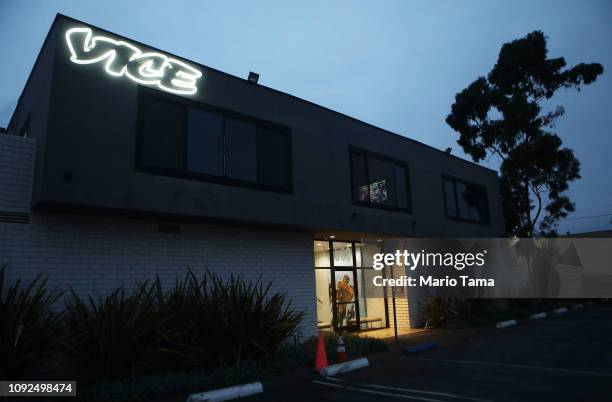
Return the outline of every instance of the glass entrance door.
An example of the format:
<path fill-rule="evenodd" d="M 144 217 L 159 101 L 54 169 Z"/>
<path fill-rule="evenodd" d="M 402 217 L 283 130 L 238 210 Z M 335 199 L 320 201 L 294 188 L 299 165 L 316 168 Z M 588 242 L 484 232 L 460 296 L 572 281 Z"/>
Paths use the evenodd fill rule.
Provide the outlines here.
<path fill-rule="evenodd" d="M 373 254 L 380 251 L 380 245 L 348 241 L 314 240 L 314 251 L 317 313 L 317 326 L 320 331 L 356 331 L 388 327 L 388 317 L 386 293 L 384 288 L 374 287 L 372 283 L 373 276 L 381 273 L 372 269 Z"/>
<path fill-rule="evenodd" d="M 334 319 L 336 331 L 356 331 L 359 327 L 359 307 L 357 291 L 356 274 L 356 269 L 342 269 L 333 269 L 335 286 L 334 289 L 334 311 L 335 315 Z"/>

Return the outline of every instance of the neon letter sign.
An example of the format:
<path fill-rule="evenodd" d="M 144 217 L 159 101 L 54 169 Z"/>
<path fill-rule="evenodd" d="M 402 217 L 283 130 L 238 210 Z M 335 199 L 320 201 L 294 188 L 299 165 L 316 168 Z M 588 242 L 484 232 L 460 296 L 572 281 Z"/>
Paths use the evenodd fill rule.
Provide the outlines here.
<path fill-rule="evenodd" d="M 92 32 L 90 28 L 70 28 L 65 35 L 66 41 L 71 54 L 71 61 L 78 64 L 92 64 L 105 61 L 105 69 L 108 74 L 119 77 L 126 76 L 139 84 L 155 86 L 165 91 L 177 94 L 193 94 L 197 92 L 197 81 L 203 75 L 200 71 L 180 61 L 160 53 L 152 52 L 143 52 L 132 44 L 119 40 L 97 35 L 92 37 Z"/>

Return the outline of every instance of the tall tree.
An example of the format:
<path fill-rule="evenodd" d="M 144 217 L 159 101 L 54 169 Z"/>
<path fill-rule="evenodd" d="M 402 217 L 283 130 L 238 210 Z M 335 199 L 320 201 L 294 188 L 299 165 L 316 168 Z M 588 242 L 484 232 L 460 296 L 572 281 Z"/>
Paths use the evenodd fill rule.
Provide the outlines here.
<path fill-rule="evenodd" d="M 500 169 L 503 203 L 507 234 L 522 237 L 531 237 L 535 234 L 554 235 L 558 220 L 574 210 L 574 204 L 565 193 L 570 182 L 579 178 L 580 165 L 572 150 L 562 147 L 562 141 L 552 130 L 557 119 L 564 115 L 565 111 L 561 105 L 544 112 L 540 101 L 551 98 L 560 88 L 574 88 L 579 91 L 582 86 L 590 84 L 604 71 L 602 65 L 597 63 L 582 63 L 567 69 L 564 57 L 548 58 L 547 39 L 541 31 L 534 31 L 526 36 L 503 45 L 496 64 L 486 77 L 480 77 L 457 95 L 446 120 L 447 124 L 459 133 L 458 145 L 476 162 L 495 154 L 501 159 Z"/>

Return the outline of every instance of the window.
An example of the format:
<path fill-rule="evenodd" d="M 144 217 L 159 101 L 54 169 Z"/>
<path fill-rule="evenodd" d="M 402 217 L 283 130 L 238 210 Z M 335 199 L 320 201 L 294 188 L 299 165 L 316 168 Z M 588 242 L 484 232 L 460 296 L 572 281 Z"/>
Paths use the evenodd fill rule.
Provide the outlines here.
<path fill-rule="evenodd" d="M 188 113 L 187 152 L 187 168 L 189 171 L 196 172 L 218 176 L 222 176 L 224 172 L 224 146 L 223 119 L 221 115 L 198 109 L 189 108 Z"/>
<path fill-rule="evenodd" d="M 279 132 L 261 127 L 258 131 L 257 140 L 257 159 L 258 175 L 260 183 L 275 187 L 285 188 L 289 186 L 290 180 L 290 145 L 288 136 Z"/>
<path fill-rule="evenodd" d="M 405 163 L 369 153 L 369 152 L 353 149 L 350 154 L 352 177 L 352 186 L 353 200 L 356 204 L 400 210 L 410 211 L 410 203 L 407 166 Z"/>
<path fill-rule="evenodd" d="M 477 184 L 471 183 L 453 177 L 443 176 L 443 184 L 446 214 L 448 218 L 483 224 L 489 224 L 489 220 L 488 199 L 485 187 Z"/>
<path fill-rule="evenodd" d="M 29 116 L 25 123 L 20 132 L 20 135 L 25 138 L 26 138 L 30 135 L 29 134 L 30 119 Z"/>
<path fill-rule="evenodd" d="M 172 103 L 152 98 L 145 98 L 143 129 L 146 134 L 143 139 L 142 144 L 142 163 L 148 165 L 176 170 L 180 170 L 184 169 L 185 162 L 184 149 L 185 149 L 183 131 L 184 133 L 184 108 L 183 108 Z"/>
<path fill-rule="evenodd" d="M 257 177 L 256 139 L 257 133 L 256 126 L 250 123 L 230 118 L 226 118 L 226 172 L 228 177 L 249 181 L 256 181 Z"/>
<path fill-rule="evenodd" d="M 241 185 L 273 191 L 289 192 L 291 187 L 291 158 L 290 135 L 287 128 L 188 101 L 179 101 L 169 100 L 169 95 L 142 95 L 141 100 L 141 119 L 137 160 L 138 169 L 150 172 L 236 185 Z"/>

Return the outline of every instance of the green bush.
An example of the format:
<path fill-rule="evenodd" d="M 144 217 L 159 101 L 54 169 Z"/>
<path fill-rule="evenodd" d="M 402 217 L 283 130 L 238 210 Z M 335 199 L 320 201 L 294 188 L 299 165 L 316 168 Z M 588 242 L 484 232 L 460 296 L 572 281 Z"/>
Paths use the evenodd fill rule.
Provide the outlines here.
<path fill-rule="evenodd" d="M 47 279 L 39 275 L 26 286 L 21 284 L 21 278 L 5 289 L 5 274 L 7 263 L 0 268 L 0 380 L 13 380 L 22 379 L 25 372 L 54 347 L 53 341 L 56 337 L 56 329 L 59 316 L 50 309 L 53 303 L 61 297 L 61 293 L 46 290 Z"/>
<path fill-rule="evenodd" d="M 454 328 L 468 325 L 474 321 L 479 316 L 483 316 L 483 309 L 489 308 L 483 303 L 481 299 L 450 298 L 438 296 L 439 297 L 429 298 L 424 301 L 421 306 L 426 323 L 424 327 L 429 328 L 450 327 Z"/>
<path fill-rule="evenodd" d="M 436 328 L 442 326 L 451 315 L 451 301 L 449 298 L 441 297 L 434 297 L 432 298 L 428 298 L 421 304 L 423 315 L 426 321 L 425 328 L 432 327 Z"/>
<path fill-rule="evenodd" d="M 158 354 L 162 352 L 161 345 L 165 336 L 161 331 L 164 318 L 156 307 L 152 286 L 142 285 L 135 294 L 129 295 L 121 289 L 115 291 L 110 295 L 97 301 L 90 297 L 85 302 L 73 292 L 70 299 L 66 303 L 64 318 L 65 341 L 63 343 L 63 350 L 74 362 L 79 370 L 80 380 L 86 381 L 92 378 L 105 379 L 116 379 L 129 377 L 139 372 L 153 369 Z"/>
<path fill-rule="evenodd" d="M 252 282 L 245 282 L 243 278 L 233 275 L 224 280 L 217 274 L 206 269 L 201 280 L 190 270 L 183 281 L 177 281 L 174 288 L 168 292 L 163 291 L 159 278 L 156 282 L 158 304 L 161 311 L 173 315 L 166 323 L 167 330 L 176 329 L 168 338 L 168 349 L 178 351 L 173 361 L 187 368 L 238 364 L 245 359 L 254 359 L 272 354 L 286 338 L 293 334 L 304 316 L 305 312 L 292 310 L 290 301 L 282 293 L 270 294 L 271 282 L 265 285 L 259 280 Z"/>
<path fill-rule="evenodd" d="M 91 297 L 85 302 L 73 292 L 67 304 L 63 322 L 66 335 L 63 350 L 72 359 L 79 371 L 82 381 L 95 378 L 104 379 L 121 379 L 148 372 L 172 371 L 240 364 L 242 360 L 255 359 L 272 354 L 286 338 L 295 332 L 305 313 L 293 311 L 284 294 L 269 294 L 270 284 L 264 285 L 260 281 L 246 282 L 240 277 L 232 276 L 225 280 L 207 269 L 200 281 L 191 270 L 168 291 L 164 290 L 159 277 L 152 283 L 138 283 L 136 294 L 128 294 L 123 290 L 117 290 L 107 297 L 95 302 Z"/>

